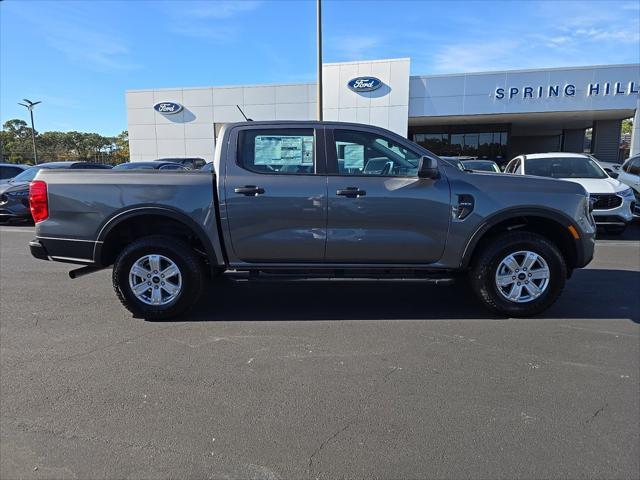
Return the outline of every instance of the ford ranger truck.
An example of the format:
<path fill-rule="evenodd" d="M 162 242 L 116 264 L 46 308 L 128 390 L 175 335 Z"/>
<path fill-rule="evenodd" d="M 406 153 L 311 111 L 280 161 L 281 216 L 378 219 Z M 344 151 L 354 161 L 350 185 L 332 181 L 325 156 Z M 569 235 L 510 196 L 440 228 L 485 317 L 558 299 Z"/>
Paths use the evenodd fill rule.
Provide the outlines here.
<path fill-rule="evenodd" d="M 532 316 L 553 305 L 574 269 L 586 266 L 593 258 L 595 230 L 588 196 L 581 185 L 553 179 L 466 171 L 455 162 L 442 159 L 405 138 L 379 127 L 348 123 L 301 121 L 228 123 L 219 134 L 212 168 L 209 172 L 109 171 L 71 171 L 41 170 L 30 186 L 30 207 L 37 227 L 29 248 L 35 258 L 84 265 L 70 272 L 71 278 L 112 266 L 113 287 L 122 304 L 138 318 L 161 319 L 176 317 L 195 304 L 205 287 L 215 296 L 216 283 L 206 280 L 223 275 L 245 275 L 249 280 L 332 279 L 407 279 L 442 283 L 464 275 L 482 304 L 501 316 Z"/>

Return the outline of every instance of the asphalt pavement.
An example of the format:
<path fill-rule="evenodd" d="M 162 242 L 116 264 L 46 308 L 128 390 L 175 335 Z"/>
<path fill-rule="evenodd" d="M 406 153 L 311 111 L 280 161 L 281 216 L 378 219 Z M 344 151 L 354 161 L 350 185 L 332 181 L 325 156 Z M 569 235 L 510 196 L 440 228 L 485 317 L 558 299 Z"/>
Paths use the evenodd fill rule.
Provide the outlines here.
<path fill-rule="evenodd" d="M 78 478 L 398 479 L 439 478 L 443 479 L 640 478 L 640 226 L 635 225 L 622 236 L 598 240 L 595 261 L 586 269 L 575 272 L 558 303 L 537 319 L 502 319 L 486 314 L 463 285 L 442 287 L 411 283 L 214 284 L 191 314 L 177 322 L 147 322 L 134 318 L 122 308 L 111 288 L 110 270 L 73 280 L 68 278 L 69 265 L 32 259 L 26 245 L 33 235 L 32 227 L 0 227 L 0 478 Z"/>

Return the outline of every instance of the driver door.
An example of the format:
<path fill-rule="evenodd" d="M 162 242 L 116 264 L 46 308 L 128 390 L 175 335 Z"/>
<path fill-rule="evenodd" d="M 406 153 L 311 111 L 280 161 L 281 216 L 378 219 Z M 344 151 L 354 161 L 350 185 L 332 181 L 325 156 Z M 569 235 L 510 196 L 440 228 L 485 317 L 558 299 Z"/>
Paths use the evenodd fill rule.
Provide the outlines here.
<path fill-rule="evenodd" d="M 385 264 L 423 264 L 435 262 L 442 256 L 450 222 L 450 197 L 448 181 L 442 174 L 437 180 L 418 178 L 417 171 L 421 154 L 412 150 L 411 143 L 398 136 L 384 136 L 376 129 L 350 127 L 346 129 L 337 128 L 327 131 L 328 185 L 328 206 L 326 263 Z"/>

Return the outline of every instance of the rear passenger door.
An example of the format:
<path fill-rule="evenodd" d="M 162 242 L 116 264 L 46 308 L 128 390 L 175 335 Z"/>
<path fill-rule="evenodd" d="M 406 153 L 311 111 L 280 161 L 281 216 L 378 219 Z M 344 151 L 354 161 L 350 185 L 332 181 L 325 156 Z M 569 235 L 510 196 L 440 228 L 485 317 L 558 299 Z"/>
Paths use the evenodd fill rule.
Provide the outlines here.
<path fill-rule="evenodd" d="M 323 261 L 326 237 L 327 190 L 325 168 L 324 133 L 321 128 L 304 128 L 294 125 L 288 126 L 284 125 L 277 128 L 266 128 L 258 125 L 233 129 L 229 138 L 227 161 L 223 162 L 224 174 L 224 203 L 221 209 L 228 224 L 226 241 L 230 263 L 242 264 L 279 263 L 319 263 Z"/>

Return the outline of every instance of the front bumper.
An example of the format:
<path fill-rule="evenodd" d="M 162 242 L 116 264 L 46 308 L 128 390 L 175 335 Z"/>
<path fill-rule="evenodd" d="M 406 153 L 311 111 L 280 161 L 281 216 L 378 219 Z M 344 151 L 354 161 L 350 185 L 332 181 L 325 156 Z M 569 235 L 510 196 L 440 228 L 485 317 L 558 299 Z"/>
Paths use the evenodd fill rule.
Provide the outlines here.
<path fill-rule="evenodd" d="M 634 216 L 634 210 L 638 210 L 634 198 L 620 197 L 623 201 L 619 206 L 609 209 L 594 209 L 592 212 L 596 225 L 601 226 L 625 226 L 633 220 Z"/>

